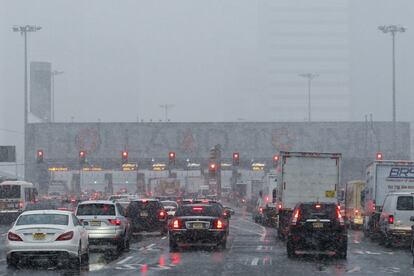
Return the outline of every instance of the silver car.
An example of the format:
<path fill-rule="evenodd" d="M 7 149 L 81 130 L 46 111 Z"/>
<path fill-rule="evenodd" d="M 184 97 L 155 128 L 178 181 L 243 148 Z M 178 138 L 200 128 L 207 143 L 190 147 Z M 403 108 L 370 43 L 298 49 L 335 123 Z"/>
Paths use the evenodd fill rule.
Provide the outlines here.
<path fill-rule="evenodd" d="M 88 233 L 91 249 L 99 249 L 115 251 L 116 254 L 124 250 L 129 250 L 131 234 L 129 221 L 124 215 L 124 211 L 121 205 L 116 202 L 105 200 L 95 200 L 93 201 L 86 201 L 79 204 L 76 211 L 76 215 L 84 226 Z"/>

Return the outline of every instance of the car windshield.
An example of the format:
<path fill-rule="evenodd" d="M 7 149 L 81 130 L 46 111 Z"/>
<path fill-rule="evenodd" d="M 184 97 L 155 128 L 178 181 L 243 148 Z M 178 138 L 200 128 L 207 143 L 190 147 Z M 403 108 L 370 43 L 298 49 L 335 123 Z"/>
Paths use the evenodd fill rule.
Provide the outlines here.
<path fill-rule="evenodd" d="M 413 196 L 399 196 L 397 200 L 397 210 L 409 211 L 413 211 L 414 209 L 414 203 Z"/>
<path fill-rule="evenodd" d="M 115 206 L 112 204 L 94 203 L 90 203 L 92 204 L 81 204 L 78 206 L 76 215 L 79 216 L 115 216 Z"/>
<path fill-rule="evenodd" d="M 69 220 L 69 216 L 68 215 L 60 214 L 30 214 L 26 215 L 21 215 L 17 221 L 15 226 L 32 225 L 68 225 Z"/>
<path fill-rule="evenodd" d="M 221 215 L 220 209 L 218 207 L 210 205 L 184 205 L 179 208 L 175 214 L 175 216 L 179 217 L 184 216 L 203 216 L 220 217 Z"/>
<path fill-rule="evenodd" d="M 177 208 L 178 204 L 174 202 L 168 202 L 162 201 L 164 202 L 161 202 L 164 207 L 172 207 Z"/>
<path fill-rule="evenodd" d="M 21 187 L 17 185 L 0 185 L 0 199 L 5 199 L 20 198 L 21 194 Z"/>
<path fill-rule="evenodd" d="M 300 208 L 300 220 L 305 221 L 308 219 L 335 219 L 336 217 L 336 205 L 331 205 L 321 204 L 315 203 L 317 204 L 312 204 L 302 205 Z"/>

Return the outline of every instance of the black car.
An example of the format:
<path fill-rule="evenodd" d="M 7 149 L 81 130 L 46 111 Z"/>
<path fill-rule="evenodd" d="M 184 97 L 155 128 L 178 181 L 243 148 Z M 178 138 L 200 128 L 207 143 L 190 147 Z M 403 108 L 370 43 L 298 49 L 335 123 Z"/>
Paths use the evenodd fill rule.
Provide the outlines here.
<path fill-rule="evenodd" d="M 299 250 L 305 253 L 309 251 L 315 251 L 321 253 L 335 252 L 337 257 L 345 259 L 347 255 L 347 231 L 338 206 L 334 203 L 328 203 L 311 202 L 307 203 L 301 203 L 297 204 L 293 212 L 289 227 L 287 242 L 287 253 L 289 258 L 296 257 Z"/>
<path fill-rule="evenodd" d="M 189 204 L 180 206 L 176 212 L 174 218 L 170 221 L 169 228 L 169 242 L 170 250 L 173 251 L 177 250 L 180 246 L 211 246 L 225 248 L 229 229 L 229 221 L 222 218 L 222 210 L 217 204 Z"/>
<path fill-rule="evenodd" d="M 168 215 L 162 204 L 159 200 L 155 199 L 141 199 L 137 200 L 134 200 L 130 202 L 126 210 L 126 215 L 130 221 L 132 232 L 149 231 L 147 232 L 160 231 L 162 235 L 168 233 Z"/>

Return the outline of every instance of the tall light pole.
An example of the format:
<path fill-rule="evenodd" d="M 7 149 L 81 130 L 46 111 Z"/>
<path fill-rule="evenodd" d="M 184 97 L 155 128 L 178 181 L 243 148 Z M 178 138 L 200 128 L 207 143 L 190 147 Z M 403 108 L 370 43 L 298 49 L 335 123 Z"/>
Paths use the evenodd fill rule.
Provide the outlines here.
<path fill-rule="evenodd" d="M 165 122 L 168 122 L 168 110 L 173 107 L 175 106 L 172 104 L 163 104 L 159 106 L 161 107 L 159 108 L 163 108 L 165 112 Z"/>
<path fill-rule="evenodd" d="M 24 144 L 25 174 L 25 178 L 26 176 L 26 163 L 27 158 L 26 153 L 26 148 L 28 136 L 27 135 L 28 113 L 28 85 L 27 74 L 28 76 L 27 67 L 27 33 L 31 32 L 35 32 L 41 30 L 42 27 L 34 25 L 22 25 L 18 26 L 16 25 L 12 27 L 13 32 L 20 32 L 20 33 L 24 38 Z"/>
<path fill-rule="evenodd" d="M 55 76 L 57 76 L 62 74 L 65 72 L 61 71 L 53 70 L 51 73 L 51 80 L 52 84 L 51 95 L 51 122 L 54 122 L 55 120 Z"/>
<path fill-rule="evenodd" d="M 402 33 L 406 31 L 406 28 L 401 26 L 393 25 L 384 25 L 377 28 L 385 34 L 390 33 L 392 38 L 392 111 L 393 133 L 393 150 L 395 155 L 396 135 L 396 92 L 395 61 L 395 39 L 396 33 L 400 32 Z"/>
<path fill-rule="evenodd" d="M 303 74 L 299 74 L 298 76 L 306 78 L 308 81 L 308 120 L 310 123 L 311 119 L 311 84 L 312 80 L 319 76 L 318 74 L 312 73 L 301 73 Z"/>

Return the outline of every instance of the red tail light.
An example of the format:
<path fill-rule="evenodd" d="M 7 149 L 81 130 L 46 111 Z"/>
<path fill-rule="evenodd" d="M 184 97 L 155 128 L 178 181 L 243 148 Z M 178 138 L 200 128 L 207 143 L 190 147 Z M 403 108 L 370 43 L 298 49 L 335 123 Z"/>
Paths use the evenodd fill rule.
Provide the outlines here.
<path fill-rule="evenodd" d="M 21 237 L 18 235 L 12 232 L 9 232 L 8 235 L 8 240 L 13 241 L 23 241 Z"/>
<path fill-rule="evenodd" d="M 118 217 L 117 219 L 108 219 L 109 223 L 113 225 L 117 225 L 117 226 L 121 225 L 121 221 Z"/>
<path fill-rule="evenodd" d="M 175 229 L 180 229 L 180 221 L 177 219 L 175 219 L 172 224 L 172 228 Z"/>
<path fill-rule="evenodd" d="M 296 209 L 296 210 L 293 215 L 292 218 L 291 224 L 296 225 L 300 217 L 300 209 Z"/>
<path fill-rule="evenodd" d="M 394 216 L 393 215 L 389 215 L 388 219 L 388 223 L 391 224 L 395 223 L 394 222 Z"/>
<path fill-rule="evenodd" d="M 198 212 L 199 212 L 203 211 L 203 207 L 193 207 L 192 210 Z"/>
<path fill-rule="evenodd" d="M 321 205 L 320 204 L 317 204 L 316 203 L 315 208 L 320 209 L 321 207 Z"/>
<path fill-rule="evenodd" d="M 260 214 L 261 213 L 263 213 L 263 208 L 261 206 L 259 209 Z"/>
<path fill-rule="evenodd" d="M 222 221 L 221 220 L 217 220 L 216 223 L 215 227 L 216 225 L 216 229 L 223 229 L 224 226 Z"/>
<path fill-rule="evenodd" d="M 338 221 L 339 221 L 340 225 L 344 225 L 344 220 L 340 212 L 340 208 L 337 208 L 336 212 Z"/>
<path fill-rule="evenodd" d="M 165 211 L 160 211 L 159 213 L 159 217 L 160 219 L 164 219 L 166 215 Z"/>
<path fill-rule="evenodd" d="M 279 210 L 282 209 L 282 204 L 278 204 L 278 208 Z"/>
<path fill-rule="evenodd" d="M 73 237 L 74 233 L 73 231 L 69 231 L 69 232 L 64 233 L 59 236 L 56 240 L 57 241 L 62 241 L 71 240 Z"/>
<path fill-rule="evenodd" d="M 20 201 L 19 204 L 19 209 L 23 209 L 24 207 L 24 202 Z"/>

